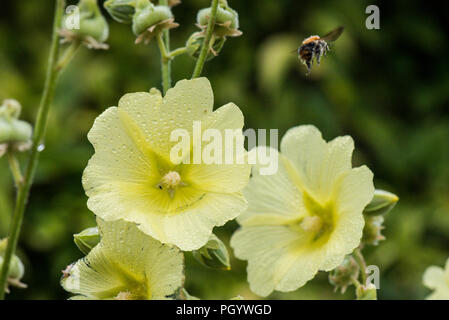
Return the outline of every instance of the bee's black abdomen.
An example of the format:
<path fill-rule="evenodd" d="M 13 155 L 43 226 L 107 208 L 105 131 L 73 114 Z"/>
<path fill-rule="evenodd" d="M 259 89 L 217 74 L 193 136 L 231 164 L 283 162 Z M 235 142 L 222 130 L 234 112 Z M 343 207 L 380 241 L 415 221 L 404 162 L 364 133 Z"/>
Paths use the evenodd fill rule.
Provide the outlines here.
<path fill-rule="evenodd" d="M 311 42 L 301 46 L 299 50 L 299 55 L 303 60 L 307 61 L 312 59 L 314 50 L 315 50 L 316 45 L 315 42 Z"/>

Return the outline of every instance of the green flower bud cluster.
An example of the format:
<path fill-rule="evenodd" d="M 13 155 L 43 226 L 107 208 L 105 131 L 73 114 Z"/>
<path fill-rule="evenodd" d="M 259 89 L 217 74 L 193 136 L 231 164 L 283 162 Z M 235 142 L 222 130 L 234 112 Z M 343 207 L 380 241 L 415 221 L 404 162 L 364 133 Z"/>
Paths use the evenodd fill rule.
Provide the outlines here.
<path fill-rule="evenodd" d="M 135 12 L 132 19 L 132 30 L 137 37 L 136 42 L 137 43 L 144 41 L 147 43 L 157 34 L 164 30 L 174 28 L 178 26 L 178 24 L 174 22 L 174 17 L 169 6 L 155 5 L 148 0 L 136 0 L 135 7 Z"/>
<path fill-rule="evenodd" d="M 238 13 L 234 10 L 230 8 L 225 0 L 221 0 L 217 8 L 216 18 L 212 37 L 208 53 L 206 60 L 210 60 L 219 54 L 228 36 L 235 37 L 239 36 L 243 33 L 239 30 L 238 31 L 239 25 Z M 196 24 L 202 31 L 193 33 L 186 42 L 187 54 L 196 59 L 198 58 L 203 43 L 206 35 L 206 31 L 210 16 L 211 16 L 212 8 L 208 7 L 200 10 L 197 15 L 197 22 Z"/>
<path fill-rule="evenodd" d="M 214 37 L 220 38 L 229 36 L 236 37 L 242 35 L 242 31 L 238 30 L 239 26 L 239 21 L 238 14 L 234 9 L 230 8 L 225 0 L 221 0 L 218 6 L 217 11 L 215 24 L 214 29 Z M 208 24 L 209 19 L 211 15 L 211 8 L 204 8 L 199 11 L 197 15 L 197 26 L 204 31 Z"/>
<path fill-rule="evenodd" d="M 385 237 L 380 233 L 384 228 L 383 224 L 384 220 L 384 215 L 386 214 L 394 208 L 399 199 L 398 196 L 390 192 L 378 189 L 376 189 L 373 198 L 364 210 L 365 224 L 363 232 L 362 243 L 369 245 L 378 245 L 379 241 L 385 240 Z"/>
<path fill-rule="evenodd" d="M 26 285 L 20 281 L 24 275 L 25 271 L 24 265 L 20 259 L 15 255 L 14 255 L 11 260 L 9 269 L 8 274 L 8 284 L 20 288 L 26 288 Z M 4 256 L 6 250 L 7 244 L 7 239 L 2 239 L 4 240 L 0 240 L 0 270 L 2 269 Z"/>
<path fill-rule="evenodd" d="M 334 286 L 334 290 L 337 291 L 339 288 L 343 294 L 346 291 L 347 287 L 353 284 L 353 280 L 358 278 L 360 269 L 359 266 L 355 260 L 351 255 L 347 255 L 341 265 L 329 273 L 329 280 L 330 284 Z"/>
<path fill-rule="evenodd" d="M 73 234 L 75 244 L 79 249 L 80 251 L 86 255 L 100 242 L 100 236 L 99 232 L 98 227 L 91 227 L 93 228 L 88 228 L 77 234 Z"/>
<path fill-rule="evenodd" d="M 190 56 L 197 59 L 200 53 L 203 42 L 204 42 L 205 36 L 203 32 L 194 32 L 189 38 L 186 43 L 187 53 Z M 215 40 L 208 53 L 206 59 L 208 61 L 214 58 L 220 52 L 224 45 L 226 38 L 224 37 Z"/>
<path fill-rule="evenodd" d="M 60 33 L 63 38 L 63 42 L 69 42 L 78 41 L 84 43 L 88 48 L 99 49 L 107 49 L 108 47 L 104 42 L 108 39 L 109 33 L 109 27 L 97 4 L 97 0 L 80 0 L 77 6 L 79 10 L 73 10 L 64 17 L 63 29 Z"/>
<path fill-rule="evenodd" d="M 30 124 L 24 121 L 18 119 L 21 112 L 21 106 L 19 102 L 13 99 L 5 99 L 0 107 L 0 157 L 10 148 L 19 151 L 23 151 L 28 150 L 31 145 L 32 128 Z"/>
<path fill-rule="evenodd" d="M 201 264 L 207 267 L 213 268 L 217 269 L 230 270 L 230 261 L 229 254 L 226 247 L 222 241 L 212 233 L 208 242 L 204 246 L 197 250 L 193 252 L 193 257 Z"/>
<path fill-rule="evenodd" d="M 365 225 L 363 230 L 363 234 L 362 241 L 364 244 L 371 245 L 378 245 L 380 240 L 381 241 L 385 240 L 385 238 L 381 233 L 381 232 L 384 228 L 383 224 L 384 220 L 384 216 L 373 216 L 371 217 L 365 217 Z"/>

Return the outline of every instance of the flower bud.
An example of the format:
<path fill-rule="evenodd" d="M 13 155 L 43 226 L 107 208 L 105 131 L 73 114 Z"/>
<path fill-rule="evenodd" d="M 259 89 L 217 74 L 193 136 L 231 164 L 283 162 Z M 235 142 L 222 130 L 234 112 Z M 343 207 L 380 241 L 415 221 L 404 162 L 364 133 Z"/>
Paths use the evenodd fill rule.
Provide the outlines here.
<path fill-rule="evenodd" d="M 93 228 L 88 228 L 77 234 L 73 234 L 75 244 L 79 249 L 81 252 L 87 255 L 91 250 L 93 248 L 100 242 L 100 236 L 99 232 L 98 227 L 91 227 Z"/>
<path fill-rule="evenodd" d="M 374 284 L 371 283 L 365 286 L 361 285 L 356 288 L 356 294 L 357 300 L 377 300 L 377 290 Z"/>
<path fill-rule="evenodd" d="M 239 29 L 239 24 L 238 13 L 227 5 L 226 1 L 221 1 L 217 9 L 216 18 L 214 29 L 214 35 L 219 38 L 230 36 L 236 37 L 241 35 L 242 33 Z M 212 9 L 210 8 L 204 8 L 199 11 L 197 15 L 197 26 L 202 29 L 205 30 L 208 24 L 209 19 L 211 15 Z"/>
<path fill-rule="evenodd" d="M 64 17 L 64 22 L 63 26 L 66 27 L 60 33 L 63 38 L 63 42 L 80 41 L 85 44 L 88 48 L 101 49 L 107 49 L 108 47 L 104 42 L 106 41 L 109 35 L 109 28 L 105 18 L 103 16 L 97 4 L 97 0 L 80 0 L 77 6 L 78 6 L 79 10 L 73 10 Z M 79 24 L 75 23 L 78 21 L 77 15 L 79 15 Z"/>
<path fill-rule="evenodd" d="M 201 50 L 202 45 L 204 41 L 205 36 L 203 32 L 197 32 L 192 34 L 186 42 L 187 54 L 196 59 L 198 58 Z M 224 45 L 226 39 L 224 36 L 223 38 L 215 39 L 212 46 L 209 51 L 206 58 L 207 61 L 212 59 L 219 54 Z"/>
<path fill-rule="evenodd" d="M 22 109 L 21 105 L 17 100 L 13 99 L 5 99 L 0 107 L 0 116 L 2 116 L 14 119 L 18 119 L 21 113 L 21 109 Z"/>
<path fill-rule="evenodd" d="M 25 270 L 24 266 L 21 260 L 15 255 L 11 259 L 8 274 L 8 284 L 21 288 L 25 288 L 27 286 L 19 281 L 24 276 Z M 7 239 L 2 239 L 4 240 L 0 240 L 0 271 L 3 266 L 3 260 L 7 245 Z"/>
<path fill-rule="evenodd" d="M 212 268 L 219 269 L 230 270 L 230 263 L 229 254 L 226 247 L 222 241 L 212 233 L 208 242 L 201 248 L 193 252 L 193 257 L 200 263 L 205 266 Z"/>
<path fill-rule="evenodd" d="M 104 8 L 106 9 L 113 19 L 120 23 L 131 24 L 133 17 L 135 13 L 135 6 L 136 0 L 108 0 L 104 2 Z"/>
<path fill-rule="evenodd" d="M 0 157 L 11 147 L 16 150 L 21 151 L 27 150 L 30 145 L 32 133 L 32 128 L 30 124 L 17 118 L 20 116 L 21 108 L 20 103 L 12 99 L 6 99 L 0 107 Z"/>
<path fill-rule="evenodd" d="M 364 244 L 373 245 L 378 245 L 379 241 L 385 240 L 385 238 L 381 233 L 381 232 L 384 228 L 382 224 L 383 224 L 384 220 L 383 216 L 365 216 L 365 225 L 363 230 L 363 234 L 362 241 Z"/>
<path fill-rule="evenodd" d="M 371 216 L 384 215 L 393 209 L 399 199 L 396 195 L 390 192 L 378 189 L 376 189 L 372 201 L 368 204 L 364 210 L 364 214 Z"/>
<path fill-rule="evenodd" d="M 157 34 L 166 29 L 176 28 L 178 24 L 174 22 L 174 18 L 170 8 L 166 6 L 159 5 L 155 6 L 148 0 L 137 0 L 135 13 L 133 17 L 132 26 L 132 30 L 137 37 L 136 42 L 137 43 L 144 41 L 147 43 Z"/>
<path fill-rule="evenodd" d="M 353 284 L 353 279 L 357 279 L 359 274 L 359 266 L 355 260 L 351 255 L 347 255 L 341 265 L 336 268 L 329 273 L 329 281 L 334 287 L 335 291 L 340 288 L 342 293 L 346 292 L 347 287 Z"/>

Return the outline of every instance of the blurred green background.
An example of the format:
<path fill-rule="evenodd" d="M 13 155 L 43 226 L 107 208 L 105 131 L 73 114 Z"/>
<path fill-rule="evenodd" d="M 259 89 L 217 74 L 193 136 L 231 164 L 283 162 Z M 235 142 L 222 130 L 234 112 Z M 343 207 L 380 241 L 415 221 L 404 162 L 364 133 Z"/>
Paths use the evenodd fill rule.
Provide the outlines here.
<path fill-rule="evenodd" d="M 431 6 L 405 0 L 389 1 L 325 1 L 271 0 L 243 1 L 229 0 L 230 5 L 239 12 L 243 37 L 228 40 L 219 56 L 207 64 L 204 73 L 211 81 L 214 90 L 216 107 L 231 101 L 239 105 L 245 115 L 247 128 L 278 128 L 281 137 L 288 128 L 301 124 L 315 124 L 328 140 L 339 135 L 350 134 L 356 141 L 355 165 L 366 164 L 375 172 L 375 185 L 398 194 L 401 202 L 386 218 L 386 240 L 377 247 L 366 250 L 367 263 L 380 266 L 381 273 L 379 299 L 422 299 L 430 292 L 423 287 L 421 278 L 426 267 L 433 264 L 442 266 L 449 255 L 449 88 L 448 31 L 449 9 L 447 3 Z M 69 296 L 58 286 L 63 267 L 82 256 L 72 241 L 72 234 L 94 225 L 94 215 L 86 208 L 86 198 L 81 183 L 82 172 L 93 152 L 86 135 L 96 117 L 109 106 L 115 105 L 123 93 L 149 90 L 152 86 L 160 87 L 159 55 L 155 44 L 134 46 L 134 37 L 129 26 L 117 23 L 108 16 L 110 35 L 108 51 L 81 50 L 61 77 L 48 126 L 46 147 L 42 155 L 25 218 L 18 254 L 25 261 L 27 290 L 14 289 L 9 299 L 64 299 Z M 44 80 L 53 13 L 53 1 L 2 1 L 0 13 L 0 99 L 17 98 L 24 106 L 23 119 L 34 121 Z M 206 299 L 227 299 L 239 294 L 246 298 L 257 298 L 248 289 L 244 262 L 232 259 L 232 272 L 205 269 L 187 254 L 186 287 L 191 294 Z M 291 52 L 309 34 L 323 34 L 340 24 L 347 28 L 327 58 L 307 78 L 305 68 Z M 172 48 L 182 46 L 190 34 L 196 30 L 194 23 L 197 10 L 210 4 L 208 0 L 183 0 L 182 4 L 174 8 L 175 20 L 182 25 L 171 32 Z M 274 293 L 270 298 L 301 299 L 330 299 L 353 298 L 353 289 L 343 296 L 333 292 L 324 272 L 295 293 Z M 6 235 L 13 207 L 14 189 L 5 158 L 0 160 L 0 237 Z M 195 62 L 189 56 L 182 56 L 173 63 L 173 79 L 177 80 L 190 77 Z M 365 8 L 375 3 L 380 7 L 381 30 L 367 30 Z M 216 231 L 227 245 L 229 237 L 238 224 L 231 222 Z"/>

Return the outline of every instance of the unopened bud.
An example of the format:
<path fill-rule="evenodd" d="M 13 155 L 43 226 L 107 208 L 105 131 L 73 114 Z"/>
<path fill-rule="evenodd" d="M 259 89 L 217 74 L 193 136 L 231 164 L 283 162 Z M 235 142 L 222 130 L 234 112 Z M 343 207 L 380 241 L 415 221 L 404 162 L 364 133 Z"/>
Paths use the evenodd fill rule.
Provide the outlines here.
<path fill-rule="evenodd" d="M 226 247 L 222 241 L 212 233 L 208 242 L 201 248 L 195 251 L 193 251 L 193 255 L 196 260 L 203 265 L 212 268 L 219 269 L 230 270 L 230 261 L 229 254 Z"/>
<path fill-rule="evenodd" d="M 243 33 L 238 29 L 239 27 L 239 22 L 238 13 L 227 5 L 226 1 L 221 1 L 217 9 L 215 24 L 214 29 L 214 35 L 219 38 L 228 36 L 232 36 L 234 37 L 239 36 Z M 199 11 L 197 15 L 197 26 L 203 30 L 207 27 L 209 19 L 210 19 L 212 10 L 211 8 L 204 8 Z"/>
<path fill-rule="evenodd" d="M 13 255 L 10 262 L 9 270 L 7 275 L 8 279 L 8 284 L 20 288 L 26 288 L 26 285 L 21 282 L 20 281 L 24 275 L 25 271 L 24 265 L 20 259 L 15 255 Z M 7 244 L 7 239 L 2 239 L 4 240 L 0 240 L 0 270 L 2 269 L 4 261 L 4 255 L 6 250 Z"/>
<path fill-rule="evenodd" d="M 132 20 L 132 30 L 137 37 L 136 42 L 137 43 L 144 41 L 147 43 L 156 35 L 166 29 L 176 28 L 178 24 L 174 22 L 174 18 L 170 8 L 168 6 L 158 5 L 156 6 L 147 0 L 137 0 L 136 5 L 136 10 Z"/>
<path fill-rule="evenodd" d="M 17 100 L 13 99 L 4 99 L 0 108 L 0 117 L 6 117 L 12 119 L 18 119 L 21 113 L 22 108 L 20 103 Z"/>
<path fill-rule="evenodd" d="M 373 198 L 369 204 L 368 204 L 364 210 L 364 214 L 371 216 L 384 215 L 393 209 L 399 199 L 398 196 L 390 192 L 378 189 L 376 189 Z"/>
<path fill-rule="evenodd" d="M 367 286 L 359 285 L 356 290 L 356 294 L 357 300 L 377 300 L 377 290 L 374 284 L 370 283 L 371 284 L 365 285 Z"/>
<path fill-rule="evenodd" d="M 132 20 L 135 13 L 135 6 L 136 0 L 108 0 L 104 2 L 104 7 L 108 12 L 112 18 L 121 23 L 130 24 L 132 23 Z"/>
<path fill-rule="evenodd" d="M 336 268 L 329 273 L 329 281 L 334 287 L 335 291 L 339 289 L 341 290 L 341 293 L 344 293 L 346 291 L 347 287 L 353 284 L 353 280 L 358 278 L 359 272 L 359 266 L 355 260 L 351 255 L 347 255 L 341 265 Z"/>
<path fill-rule="evenodd" d="M 106 41 L 109 35 L 109 27 L 99 8 L 96 0 L 80 0 L 77 6 L 79 10 L 71 10 L 64 18 L 64 28 L 60 33 L 63 38 L 63 42 L 79 41 L 85 44 L 88 48 L 99 49 L 107 49 L 108 47 L 104 42 Z M 79 18 L 79 23 L 73 23 L 78 20 Z"/>
<path fill-rule="evenodd" d="M 204 42 L 205 36 L 203 32 L 197 32 L 192 34 L 186 42 L 187 54 L 196 59 L 198 58 L 200 53 L 203 42 Z M 212 46 L 209 51 L 206 58 L 207 61 L 212 59 L 219 54 L 227 38 L 223 37 L 224 38 L 215 39 Z"/>
<path fill-rule="evenodd" d="M 20 103 L 12 99 L 5 99 L 0 107 L 0 157 L 10 148 L 11 148 L 17 151 L 24 151 L 29 148 L 32 134 L 32 128 L 30 124 L 17 118 L 20 116 L 21 107 Z"/>
<path fill-rule="evenodd" d="M 362 241 L 364 244 L 371 245 L 378 245 L 379 241 L 385 240 L 385 237 L 380 233 L 384 229 L 383 224 L 384 220 L 383 216 L 365 216 L 365 225 L 363 230 L 363 234 Z"/>
<path fill-rule="evenodd" d="M 75 244 L 79 248 L 81 252 L 87 255 L 100 241 L 100 236 L 99 232 L 98 227 L 91 227 L 93 228 L 88 228 L 77 234 L 73 234 Z"/>

